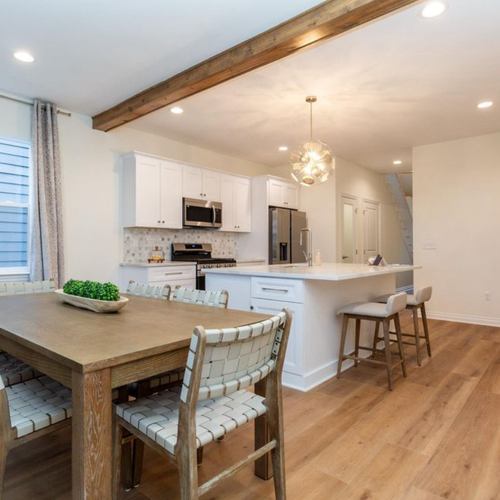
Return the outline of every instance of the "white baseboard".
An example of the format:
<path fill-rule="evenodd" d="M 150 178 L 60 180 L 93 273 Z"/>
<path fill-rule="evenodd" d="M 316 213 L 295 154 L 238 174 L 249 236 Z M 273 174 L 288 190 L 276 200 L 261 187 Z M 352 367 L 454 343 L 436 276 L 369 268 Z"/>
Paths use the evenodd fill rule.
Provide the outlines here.
<path fill-rule="evenodd" d="M 304 376 L 290 373 L 284 371 L 282 377 L 282 382 L 283 386 L 303 392 L 307 392 L 336 376 L 338 364 L 338 361 L 332 361 L 310 372 Z M 354 360 L 345 360 L 342 364 L 342 373 L 354 365 Z M 369 357 L 371 353 L 364 351 L 360 351 L 360 357 Z"/>
<path fill-rule="evenodd" d="M 487 326 L 500 327 L 500 318 L 485 317 L 477 316 L 463 315 L 450 313 L 438 312 L 433 312 L 427 311 L 427 316 L 429 319 L 433 319 L 454 322 L 482 325 Z"/>

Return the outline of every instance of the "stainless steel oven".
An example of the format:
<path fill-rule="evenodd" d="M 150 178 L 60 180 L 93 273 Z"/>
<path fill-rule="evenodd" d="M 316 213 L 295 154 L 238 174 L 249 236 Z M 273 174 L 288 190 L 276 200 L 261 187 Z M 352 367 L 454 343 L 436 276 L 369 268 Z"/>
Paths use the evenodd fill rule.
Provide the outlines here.
<path fill-rule="evenodd" d="M 183 226 L 186 227 L 213 228 L 218 228 L 222 227 L 222 203 L 194 199 L 184 198 L 183 201 Z"/>

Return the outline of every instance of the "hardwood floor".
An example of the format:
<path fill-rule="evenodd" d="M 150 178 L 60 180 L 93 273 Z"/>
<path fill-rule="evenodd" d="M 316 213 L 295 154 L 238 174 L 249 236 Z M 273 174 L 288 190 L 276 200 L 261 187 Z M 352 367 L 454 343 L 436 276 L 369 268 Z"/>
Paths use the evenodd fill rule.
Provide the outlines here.
<path fill-rule="evenodd" d="M 408 378 L 404 380 L 399 369 L 395 370 L 394 392 L 387 391 L 386 368 L 365 363 L 344 373 L 341 380 L 334 379 L 307 393 L 285 390 L 285 431 L 288 499 L 293 500 L 386 500 L 393 499 L 416 500 L 500 500 L 500 328 L 430 321 L 433 358 L 422 353 L 423 365 L 418 369 L 413 347 L 407 346 Z M 5 500 L 71 500 L 71 431 L 65 430 L 36 441 L 11 453 L 6 474 Z M 147 450 L 142 484 L 139 488 L 121 496 L 125 500 L 167 500 L 179 498 L 178 476 L 175 469 L 153 452 Z M 228 464 L 247 454 L 253 446 L 253 425 L 247 425 L 229 434 L 224 441 L 206 447 L 203 466 L 199 468 L 201 482 L 206 480 Z M 273 481 L 265 482 L 254 476 L 252 468 L 247 468 L 205 496 L 205 500 L 274 500 Z M 409 318 L 404 317 L 403 331 L 411 330 Z"/>

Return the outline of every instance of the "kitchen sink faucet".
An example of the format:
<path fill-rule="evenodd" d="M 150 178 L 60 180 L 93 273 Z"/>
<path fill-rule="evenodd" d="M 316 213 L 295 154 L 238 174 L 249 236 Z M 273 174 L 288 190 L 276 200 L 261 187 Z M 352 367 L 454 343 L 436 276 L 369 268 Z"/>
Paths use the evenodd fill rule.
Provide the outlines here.
<path fill-rule="evenodd" d="M 312 231 L 308 228 L 303 228 L 300 232 L 300 244 L 302 247 L 303 241 L 303 232 L 308 232 L 308 239 L 307 252 L 303 250 L 303 252 L 309 267 L 313 267 L 313 260 L 312 239 Z"/>

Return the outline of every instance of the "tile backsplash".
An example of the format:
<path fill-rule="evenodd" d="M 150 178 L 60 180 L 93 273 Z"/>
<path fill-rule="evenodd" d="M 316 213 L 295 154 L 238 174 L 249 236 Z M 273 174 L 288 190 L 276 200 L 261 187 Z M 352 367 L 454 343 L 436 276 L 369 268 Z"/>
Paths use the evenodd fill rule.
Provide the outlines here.
<path fill-rule="evenodd" d="M 180 230 L 160 229 L 132 228 L 126 228 L 124 231 L 124 257 L 123 261 L 126 263 L 144 263 L 152 253 L 155 246 L 158 245 L 165 253 L 165 260 L 171 260 L 171 243 L 211 243 L 213 247 L 213 257 L 237 258 L 237 235 L 233 233 L 222 232 L 218 231 L 181 229 Z"/>

